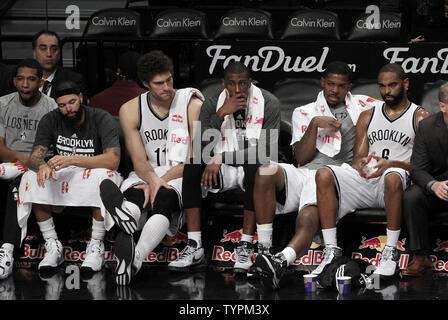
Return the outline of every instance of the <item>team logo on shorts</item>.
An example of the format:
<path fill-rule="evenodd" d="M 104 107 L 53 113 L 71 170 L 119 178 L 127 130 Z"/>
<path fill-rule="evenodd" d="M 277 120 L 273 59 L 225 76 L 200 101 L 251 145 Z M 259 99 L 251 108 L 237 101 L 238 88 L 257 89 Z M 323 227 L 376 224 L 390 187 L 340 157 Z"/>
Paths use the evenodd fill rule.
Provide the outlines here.
<path fill-rule="evenodd" d="M 69 189 L 69 185 L 67 181 L 63 181 L 61 185 L 61 193 L 64 194 L 68 193 Z"/>
<path fill-rule="evenodd" d="M 91 174 L 91 169 L 85 169 L 83 172 L 83 178 L 81 179 L 85 180 L 89 178 Z"/>

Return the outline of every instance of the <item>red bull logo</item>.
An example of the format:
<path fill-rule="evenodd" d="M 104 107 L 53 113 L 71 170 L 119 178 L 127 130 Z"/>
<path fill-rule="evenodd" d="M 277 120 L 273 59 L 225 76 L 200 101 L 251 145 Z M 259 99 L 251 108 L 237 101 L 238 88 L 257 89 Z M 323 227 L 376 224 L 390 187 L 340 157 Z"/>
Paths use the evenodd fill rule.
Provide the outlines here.
<path fill-rule="evenodd" d="M 258 97 L 257 99 L 254 95 L 252 98 L 252 103 L 254 104 L 258 104 Z"/>
<path fill-rule="evenodd" d="M 170 237 L 171 236 L 166 236 L 166 238 L 161 242 L 166 246 L 171 246 L 175 244 L 186 243 L 188 240 L 188 236 L 185 234 L 181 232 L 177 232 L 174 236 Z"/>
<path fill-rule="evenodd" d="M 107 175 L 109 178 L 113 178 L 115 174 L 114 175 L 114 171 L 110 170 L 107 171 Z"/>
<path fill-rule="evenodd" d="M 178 114 L 174 114 L 173 116 L 172 114 L 172 119 L 170 119 L 174 122 L 184 123 L 183 122 L 183 118 L 182 116 Z"/>
<path fill-rule="evenodd" d="M 321 108 L 321 112 L 324 113 L 326 109 L 325 106 L 322 105 Z"/>
<path fill-rule="evenodd" d="M 227 231 L 225 228 L 223 232 L 223 236 L 224 238 L 219 242 L 226 242 L 230 241 L 233 243 L 238 242 L 241 240 L 242 236 L 242 229 L 227 233 Z"/>
<path fill-rule="evenodd" d="M 69 189 L 69 185 L 67 181 L 63 181 L 61 185 L 61 193 L 64 194 L 68 193 Z"/>
<path fill-rule="evenodd" d="M 259 118 L 257 116 L 254 122 L 254 124 L 263 124 L 264 118 L 263 117 Z"/>
<path fill-rule="evenodd" d="M 0 175 L 4 176 L 6 172 L 6 170 L 4 166 L 1 166 L 0 169 Z"/>
<path fill-rule="evenodd" d="M 299 110 L 302 115 L 307 116 L 310 114 L 302 110 Z"/>
<path fill-rule="evenodd" d="M 378 100 L 371 97 L 369 97 L 369 99 L 368 97 L 366 101 L 369 102 L 373 102 L 378 101 Z"/>
<path fill-rule="evenodd" d="M 172 133 L 171 136 L 171 142 L 180 144 L 181 143 L 187 145 L 188 143 L 188 138 L 186 137 L 182 139 L 182 137 L 178 137 L 175 133 Z"/>
<path fill-rule="evenodd" d="M 366 103 L 363 101 L 362 100 L 358 100 L 359 105 L 361 105 L 361 107 L 365 108 L 366 107 Z"/>
<path fill-rule="evenodd" d="M 383 249 L 386 243 L 387 237 L 383 235 L 379 236 L 368 239 L 365 238 L 367 237 L 362 236 L 361 242 L 361 246 L 358 247 L 358 249 L 363 249 L 368 248 L 373 250 L 374 249 L 380 252 L 382 252 Z M 398 240 L 397 245 L 397 249 L 400 251 L 405 251 L 405 247 L 404 246 L 406 239 L 407 238 L 403 238 L 402 241 Z"/>
<path fill-rule="evenodd" d="M 301 126 L 302 133 L 306 132 L 308 126 L 304 125 Z"/>
<path fill-rule="evenodd" d="M 25 191 L 28 191 L 29 189 L 29 183 L 27 182 L 25 187 Z"/>
<path fill-rule="evenodd" d="M 224 238 L 219 241 L 222 242 L 226 242 L 230 241 L 233 243 L 235 243 L 241 241 L 243 230 L 244 229 L 240 229 L 232 232 L 227 233 L 227 230 L 225 229 L 224 228 L 223 235 Z M 254 243 L 258 241 L 258 234 L 256 233 L 255 232 L 254 237 L 252 242 Z"/>
<path fill-rule="evenodd" d="M 436 244 L 437 247 L 433 250 L 434 252 L 443 251 L 448 252 L 448 240 L 443 242 L 439 239 L 437 239 Z"/>
<path fill-rule="evenodd" d="M 335 140 L 339 140 L 340 142 L 341 138 L 341 137 L 337 135 L 334 135 L 333 138 Z"/>
<path fill-rule="evenodd" d="M 91 174 L 91 169 L 85 169 L 83 172 L 83 180 L 85 180 L 89 178 Z"/>

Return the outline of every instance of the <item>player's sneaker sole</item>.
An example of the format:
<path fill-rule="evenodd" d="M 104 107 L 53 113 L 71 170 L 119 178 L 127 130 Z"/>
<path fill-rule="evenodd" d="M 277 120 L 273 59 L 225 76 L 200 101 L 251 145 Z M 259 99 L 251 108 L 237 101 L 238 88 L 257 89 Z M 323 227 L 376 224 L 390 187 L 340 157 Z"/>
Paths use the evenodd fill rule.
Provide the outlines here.
<path fill-rule="evenodd" d="M 115 276 L 116 284 L 120 286 L 124 286 L 129 284 L 131 280 L 132 272 L 132 263 L 134 258 L 135 250 L 135 244 L 132 236 L 124 232 L 119 232 L 115 240 L 115 253 L 117 264 L 115 271 Z"/>
<path fill-rule="evenodd" d="M 130 214 L 126 210 L 122 210 L 122 206 L 125 199 L 118 186 L 111 180 L 106 179 L 101 182 L 100 187 L 100 196 L 103 203 L 106 209 L 111 215 L 113 219 L 122 231 L 128 234 L 133 234 L 137 229 L 138 221 Z"/>

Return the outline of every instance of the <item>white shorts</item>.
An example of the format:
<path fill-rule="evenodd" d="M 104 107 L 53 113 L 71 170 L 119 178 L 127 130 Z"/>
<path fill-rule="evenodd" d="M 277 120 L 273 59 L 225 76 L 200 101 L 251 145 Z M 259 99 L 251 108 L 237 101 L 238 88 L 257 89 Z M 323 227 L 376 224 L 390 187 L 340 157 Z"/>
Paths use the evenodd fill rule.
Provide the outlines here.
<path fill-rule="evenodd" d="M 286 198 L 284 206 L 277 202 L 276 209 L 276 214 L 282 214 L 297 211 L 299 212 L 304 207 L 317 204 L 315 176 L 317 170 L 313 170 L 304 168 L 298 168 L 291 164 L 283 163 L 276 163 L 283 170 L 285 177 L 285 190 Z"/>
<path fill-rule="evenodd" d="M 182 208 L 183 208 L 182 197 L 182 178 L 178 178 L 168 181 L 168 185 L 170 185 L 177 194 L 178 198 L 180 211 L 173 212 L 171 217 L 172 217 L 169 228 L 167 234 L 173 237 L 177 232 L 183 225 L 185 221 Z M 123 182 L 120 187 L 122 193 L 131 188 L 138 185 L 147 184 L 145 181 L 138 177 L 138 176 L 133 170 L 129 175 Z M 147 210 L 145 209 L 142 213 L 140 220 L 139 219 L 137 230 L 141 230 L 145 224 L 147 220 Z M 163 166 L 159 167 L 155 167 L 154 170 L 156 174 L 160 177 L 164 175 L 171 167 L 167 166 Z"/>
<path fill-rule="evenodd" d="M 327 166 L 332 172 L 333 176 L 334 176 L 339 199 L 339 207 L 337 221 L 349 213 L 353 212 L 358 209 L 369 208 L 384 208 L 385 177 L 389 174 L 398 174 L 401 179 L 403 190 L 406 189 L 410 181 L 409 176 L 409 172 L 401 168 L 390 168 L 385 171 L 382 176 L 372 179 L 366 179 L 360 176 L 357 170 L 345 163 L 340 166 Z"/>
<path fill-rule="evenodd" d="M 244 171 L 243 166 L 233 166 L 222 164 L 219 171 L 219 181 L 221 188 L 219 189 L 206 189 L 202 188 L 202 196 L 205 198 L 208 192 L 215 193 L 222 192 L 233 189 L 238 188 L 244 191 L 243 180 L 244 182 Z"/>
<path fill-rule="evenodd" d="M 138 185 L 147 184 L 144 180 L 142 180 L 133 170 L 123 182 L 120 187 L 121 192 L 124 193 L 126 190 Z M 176 192 L 178 196 L 180 208 L 182 208 L 182 178 L 179 178 L 168 181 L 168 185 L 170 185 Z M 164 175 L 171 167 L 167 166 L 154 167 L 155 174 L 160 177 Z"/>

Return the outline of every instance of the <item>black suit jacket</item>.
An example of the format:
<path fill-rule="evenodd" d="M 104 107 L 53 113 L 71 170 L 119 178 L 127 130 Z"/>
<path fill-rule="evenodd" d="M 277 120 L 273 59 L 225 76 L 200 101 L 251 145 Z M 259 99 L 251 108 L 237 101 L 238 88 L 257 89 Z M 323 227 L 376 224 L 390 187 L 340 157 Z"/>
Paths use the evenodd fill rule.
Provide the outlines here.
<path fill-rule="evenodd" d="M 427 184 L 432 180 L 442 181 L 448 179 L 448 129 L 444 120 L 442 111 L 437 113 L 421 121 L 414 141 L 414 145 L 411 160 L 411 174 L 412 180 L 426 191 Z"/>
<path fill-rule="evenodd" d="M 60 82 L 67 80 L 70 80 L 74 82 L 79 86 L 84 97 L 83 101 L 87 101 L 87 92 L 84 80 L 81 74 L 78 73 L 66 68 L 58 67 L 52 82 L 51 83 L 51 90 L 50 95 L 53 99 L 56 91 L 56 88 Z"/>

